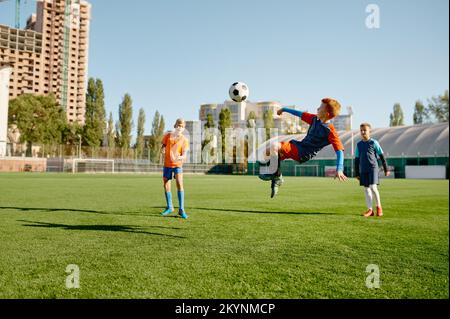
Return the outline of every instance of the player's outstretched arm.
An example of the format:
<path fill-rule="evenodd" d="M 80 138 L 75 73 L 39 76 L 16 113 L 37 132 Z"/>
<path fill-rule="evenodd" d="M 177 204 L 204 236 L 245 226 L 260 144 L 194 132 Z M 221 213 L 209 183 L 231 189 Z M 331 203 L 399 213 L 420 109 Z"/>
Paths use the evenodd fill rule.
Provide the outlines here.
<path fill-rule="evenodd" d="M 341 181 L 347 181 L 348 179 L 344 173 L 342 172 L 344 171 L 337 171 L 336 174 L 335 179 L 337 178 Z"/>
<path fill-rule="evenodd" d="M 337 178 L 341 181 L 346 181 L 347 179 L 347 178 L 343 172 L 344 155 L 342 150 L 338 150 L 336 151 L 337 161 L 336 172 L 335 179 Z"/>
<path fill-rule="evenodd" d="M 291 115 L 297 116 L 301 118 L 303 114 L 303 112 L 298 110 L 287 108 L 283 107 L 285 108 L 282 108 L 277 111 L 277 115 L 280 115 L 285 112 L 288 113 L 293 114 Z"/>

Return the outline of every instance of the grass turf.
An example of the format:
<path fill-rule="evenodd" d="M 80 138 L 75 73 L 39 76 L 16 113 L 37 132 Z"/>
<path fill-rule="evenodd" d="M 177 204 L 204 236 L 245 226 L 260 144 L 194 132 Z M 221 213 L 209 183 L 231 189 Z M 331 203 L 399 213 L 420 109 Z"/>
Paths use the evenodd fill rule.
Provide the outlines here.
<path fill-rule="evenodd" d="M 366 209 L 363 190 L 354 179 L 344 183 L 326 178 L 286 178 L 277 197 L 270 200 L 270 184 L 248 176 L 219 176 L 185 175 L 185 198 L 189 220 L 178 218 L 175 213 L 164 218 L 159 215 L 165 205 L 161 177 L 157 175 L 112 175 L 26 174 L 0 174 L 0 298 L 294 298 L 449 298 L 449 193 L 447 180 L 381 180 L 380 191 L 385 213 L 383 218 L 364 218 L 359 215 Z M 66 289 L 66 266 L 76 263 L 80 270 L 80 289 Z M 370 264 L 378 265 L 380 273 L 380 289 L 366 288 L 366 267 Z M 174 203 L 177 207 L 176 188 L 172 184 Z"/>

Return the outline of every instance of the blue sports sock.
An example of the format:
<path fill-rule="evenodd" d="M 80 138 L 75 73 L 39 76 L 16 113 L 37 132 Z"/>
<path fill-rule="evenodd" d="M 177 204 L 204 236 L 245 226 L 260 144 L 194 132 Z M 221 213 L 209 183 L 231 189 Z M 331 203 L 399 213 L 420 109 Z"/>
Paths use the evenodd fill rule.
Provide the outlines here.
<path fill-rule="evenodd" d="M 184 191 L 178 191 L 178 197 L 179 205 L 179 209 L 184 211 Z"/>
<path fill-rule="evenodd" d="M 166 201 L 167 205 L 167 208 L 173 209 L 172 199 L 172 195 L 171 192 L 165 192 Z"/>

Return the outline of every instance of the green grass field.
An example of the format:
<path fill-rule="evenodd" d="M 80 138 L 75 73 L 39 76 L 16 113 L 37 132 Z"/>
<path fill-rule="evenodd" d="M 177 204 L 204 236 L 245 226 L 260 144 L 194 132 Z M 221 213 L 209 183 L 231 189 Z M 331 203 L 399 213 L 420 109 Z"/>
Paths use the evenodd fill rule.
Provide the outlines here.
<path fill-rule="evenodd" d="M 269 199 L 269 184 L 249 176 L 185 175 L 187 221 L 174 214 L 165 218 L 159 215 L 165 205 L 161 177 L 157 175 L 86 175 L 25 173 L 21 174 L 0 174 L 0 298 L 286 298 L 449 298 L 449 182 L 445 180 L 382 180 L 380 188 L 385 214 L 383 218 L 366 218 L 359 216 L 365 209 L 363 189 L 353 180 L 343 183 L 327 178 L 287 178 L 276 199 Z M 80 270 L 80 289 L 66 289 L 66 266 L 76 264 Z M 380 288 L 366 288 L 366 267 L 370 264 L 378 265 L 380 273 Z M 177 206 L 175 184 L 171 186 Z"/>

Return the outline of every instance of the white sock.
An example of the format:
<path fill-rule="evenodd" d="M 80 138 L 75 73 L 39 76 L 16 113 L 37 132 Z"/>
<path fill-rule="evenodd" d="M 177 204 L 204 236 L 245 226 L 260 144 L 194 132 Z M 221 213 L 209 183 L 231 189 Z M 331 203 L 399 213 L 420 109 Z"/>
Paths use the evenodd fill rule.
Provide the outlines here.
<path fill-rule="evenodd" d="M 381 207 L 381 204 L 380 195 L 376 184 L 372 184 L 374 185 L 370 185 L 370 188 L 375 196 L 376 203 L 377 207 Z"/>
<path fill-rule="evenodd" d="M 371 189 L 367 187 L 364 188 L 365 193 L 366 203 L 368 209 L 372 209 L 372 202 L 373 198 Z"/>

